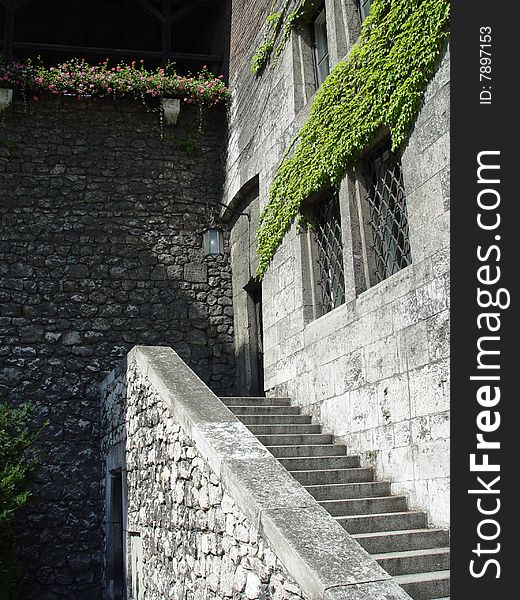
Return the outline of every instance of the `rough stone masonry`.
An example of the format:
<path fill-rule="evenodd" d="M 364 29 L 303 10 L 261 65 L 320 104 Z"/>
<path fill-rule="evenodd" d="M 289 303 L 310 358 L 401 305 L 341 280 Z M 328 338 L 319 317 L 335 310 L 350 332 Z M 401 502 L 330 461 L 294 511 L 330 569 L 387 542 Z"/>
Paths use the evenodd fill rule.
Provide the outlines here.
<path fill-rule="evenodd" d="M 210 221 L 211 203 L 221 197 L 221 153 L 225 135 L 224 111 L 208 110 L 200 133 L 197 112 L 183 106 L 177 127 L 165 130 L 165 141 L 160 140 L 158 115 L 131 101 L 92 100 L 79 102 L 73 98 L 51 98 L 25 104 L 17 98 L 0 120 L 0 398 L 15 402 L 32 401 L 36 406 L 35 425 L 50 421 L 40 438 L 40 464 L 35 493 L 21 526 L 22 555 L 35 586 L 34 595 L 41 600 L 99 598 L 101 587 L 101 532 L 102 498 L 100 484 L 99 382 L 135 344 L 171 345 L 215 392 L 224 394 L 232 391 L 233 361 L 232 301 L 230 272 L 227 257 L 205 258 L 200 234 Z M 186 139 L 197 141 L 192 153 Z"/>
<path fill-rule="evenodd" d="M 138 572 L 127 573 L 127 581 L 133 581 L 133 598 L 152 600 L 180 599 L 209 600 L 228 598 L 251 600 L 261 598 L 275 600 L 301 600 L 305 597 L 299 587 L 289 575 L 268 543 L 224 489 L 220 480 L 167 407 L 163 399 L 137 365 L 133 363 L 102 388 L 102 403 L 103 425 L 102 452 L 114 466 L 122 467 L 127 486 L 127 564 Z M 137 547 L 141 556 L 138 564 L 134 556 Z M 105 552 L 108 557 L 111 553 L 105 537 Z M 114 597 L 104 589 L 103 598 Z M 110 583 L 111 577 L 108 573 L 104 580 Z M 139 578 L 139 593 L 135 588 Z"/>

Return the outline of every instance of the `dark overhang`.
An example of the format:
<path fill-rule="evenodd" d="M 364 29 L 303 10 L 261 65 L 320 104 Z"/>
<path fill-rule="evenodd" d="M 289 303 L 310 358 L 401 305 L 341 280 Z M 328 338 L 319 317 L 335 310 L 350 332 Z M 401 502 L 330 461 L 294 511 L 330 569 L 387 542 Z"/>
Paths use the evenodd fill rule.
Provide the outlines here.
<path fill-rule="evenodd" d="M 227 41 L 226 0 L 0 0 L 0 46 L 5 59 L 41 56 L 44 61 L 53 62 L 75 57 L 97 60 L 108 58 L 115 61 L 143 59 L 152 64 L 166 64 L 169 60 L 177 63 L 181 70 L 200 67 L 204 64 L 216 71 L 222 70 Z"/>

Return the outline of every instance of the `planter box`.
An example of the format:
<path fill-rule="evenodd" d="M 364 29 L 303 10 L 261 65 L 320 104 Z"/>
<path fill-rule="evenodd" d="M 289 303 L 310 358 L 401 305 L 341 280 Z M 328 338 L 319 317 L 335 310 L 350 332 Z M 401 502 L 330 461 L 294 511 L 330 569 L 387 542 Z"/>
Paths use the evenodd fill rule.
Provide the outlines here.
<path fill-rule="evenodd" d="M 177 121 L 180 111 L 180 104 L 181 104 L 179 99 L 162 99 L 161 103 L 164 115 L 164 120 L 166 125 L 176 125 Z"/>
<path fill-rule="evenodd" d="M 0 89 L 0 112 L 1 112 L 7 108 L 12 102 L 13 94 L 13 90 L 11 89 Z"/>

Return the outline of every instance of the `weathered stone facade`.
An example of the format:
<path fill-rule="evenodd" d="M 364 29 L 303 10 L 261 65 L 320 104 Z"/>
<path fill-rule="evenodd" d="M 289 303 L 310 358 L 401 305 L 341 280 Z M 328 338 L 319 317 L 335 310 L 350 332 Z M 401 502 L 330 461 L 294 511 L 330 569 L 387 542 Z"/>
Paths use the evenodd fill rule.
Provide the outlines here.
<path fill-rule="evenodd" d="M 444 53 L 412 134 L 402 151 L 413 263 L 377 285 L 361 287 L 354 206 L 361 200 L 356 165 L 351 165 L 340 190 L 346 303 L 316 319 L 310 273 L 309 232 L 291 228 L 261 285 L 261 319 L 251 291 L 257 263 L 255 232 L 277 165 L 307 117 L 316 90 L 310 30 L 295 29 L 276 66 L 259 77 L 250 75 L 250 59 L 264 36 L 263 23 L 273 4 L 270 0 L 231 0 L 229 66 L 233 98 L 227 127 L 223 109 L 208 111 L 200 132 L 197 112 L 183 105 L 177 126 L 160 139 L 158 115 L 133 102 L 44 97 L 37 103 L 17 98 L 0 120 L 0 399 L 35 402 L 35 427 L 49 421 L 39 440 L 40 463 L 33 500 L 21 520 L 21 552 L 38 600 L 115 598 L 116 570 L 125 565 L 133 598 L 341 599 L 403 598 L 388 577 L 295 482 L 287 483 L 281 465 L 258 443 L 228 458 L 226 473 L 218 472 L 201 451 L 212 445 L 235 449 L 240 423 L 207 419 L 198 438 L 167 408 L 143 372 L 122 370 L 104 391 L 103 424 L 99 415 L 99 381 L 136 345 L 171 346 L 217 394 L 228 395 L 236 385 L 243 394 L 258 393 L 259 374 L 253 361 L 263 355 L 263 389 L 270 395 L 289 395 L 384 478 L 391 480 L 393 493 L 406 493 L 413 506 L 428 510 L 432 525 L 449 523 L 449 49 Z M 331 66 L 348 54 L 361 29 L 355 0 L 325 0 Z M 204 256 L 201 233 L 210 224 L 215 200 L 249 214 L 249 219 L 226 212 L 232 231 L 225 235 L 225 254 L 215 259 Z M 121 477 L 121 527 L 109 511 L 117 492 L 104 486 Z M 125 557 L 115 557 L 115 537 L 125 534 Z M 298 573 L 314 595 L 304 594 L 288 573 Z M 103 551 L 110 558 L 103 578 Z M 221 158 L 227 142 L 225 177 Z M 103 539 L 103 515 L 108 535 Z"/>
<path fill-rule="evenodd" d="M 22 518 L 21 537 L 22 554 L 38 599 L 71 598 L 99 598 L 101 583 L 101 523 L 99 399 L 99 382 L 136 343 L 171 345 L 214 390 L 228 394 L 233 388 L 233 348 L 231 278 L 227 257 L 207 258 L 202 248 L 202 232 L 210 221 L 212 201 L 221 199 L 221 155 L 225 132 L 224 110 L 208 110 L 200 133 L 197 111 L 183 105 L 177 127 L 165 129 L 165 141 L 160 140 L 158 116 L 133 101 L 117 100 L 78 101 L 72 98 L 42 97 L 37 104 L 30 99 L 25 112 L 23 100 L 18 97 L 0 119 L 0 398 L 15 402 L 32 401 L 36 406 L 35 425 L 50 421 L 40 438 L 40 465 L 32 503 Z M 187 151 L 186 139 L 197 141 L 192 153 Z"/>
<path fill-rule="evenodd" d="M 134 362 L 120 377 L 116 377 L 104 388 L 102 402 L 103 425 L 102 454 L 107 457 L 109 470 L 120 468 L 126 481 L 126 554 L 128 594 L 135 600 L 220 599 L 224 598 L 249 599 L 297 600 L 304 597 L 299 587 L 286 572 L 269 545 L 227 492 L 223 490 L 220 479 L 212 470 L 143 372 Z M 111 555 L 105 539 L 105 555 Z M 138 565 L 139 572 L 132 572 L 132 565 Z M 138 562 L 135 555 L 138 544 L 140 555 Z M 108 589 L 104 589 L 104 597 L 111 597 Z M 139 594 L 134 590 L 139 579 Z M 109 511 L 110 497 L 106 503 Z"/>
<path fill-rule="evenodd" d="M 339 192 L 345 275 L 345 303 L 321 318 L 313 314 L 315 287 L 311 277 L 310 234 L 293 226 L 278 251 L 262 283 L 265 384 L 267 394 L 291 396 L 352 451 L 363 456 L 366 464 L 376 466 L 378 477 L 392 480 L 394 493 L 407 493 L 412 506 L 428 510 L 432 524 L 448 525 L 449 521 L 449 52 L 445 51 L 426 93 L 424 104 L 406 145 L 400 151 L 407 206 L 412 264 L 373 287 L 359 284 L 360 251 L 357 206 L 365 201 L 359 187 L 359 165 L 351 165 Z M 248 67 L 263 34 L 261 26 L 231 77 L 232 99 L 224 202 L 243 208 L 243 192 L 255 178 L 259 181 L 257 197 L 246 204 L 254 222 L 265 203 L 278 164 L 307 116 L 315 90 L 310 31 L 295 29 L 275 68 L 269 65 L 262 77 L 251 78 Z M 231 233 L 236 342 L 239 372 L 243 374 L 250 344 L 251 318 L 246 290 L 247 274 L 256 270 L 256 237 L 247 238 L 244 222 L 238 220 Z M 354 0 L 326 1 L 327 27 L 331 67 L 347 54 L 360 31 L 359 14 Z M 248 393 L 248 381 L 238 380 L 243 393 Z"/>
<path fill-rule="evenodd" d="M 230 74 L 232 77 L 241 66 L 243 54 L 248 51 L 252 41 L 256 36 L 265 21 L 273 4 L 271 0 L 231 0 L 230 28 L 231 32 L 230 39 Z"/>
<path fill-rule="evenodd" d="M 221 599 L 330 600 L 411 600 L 395 581 L 274 457 L 252 433 L 170 348 L 136 347 L 101 384 L 102 448 L 105 489 L 105 599 L 118 600 L 125 585 L 132 599 Z"/>

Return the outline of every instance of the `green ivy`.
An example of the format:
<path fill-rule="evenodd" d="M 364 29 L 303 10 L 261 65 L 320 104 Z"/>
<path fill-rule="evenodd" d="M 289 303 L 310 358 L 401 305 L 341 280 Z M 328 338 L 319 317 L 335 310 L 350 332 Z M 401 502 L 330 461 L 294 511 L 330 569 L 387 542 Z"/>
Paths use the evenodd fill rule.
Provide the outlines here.
<path fill-rule="evenodd" d="M 370 14 L 363 24 L 360 38 L 345 61 L 338 63 L 318 91 L 311 107 L 309 117 L 290 147 L 276 173 L 269 192 L 269 200 L 261 215 L 258 237 L 259 266 L 257 272 L 258 280 L 263 277 L 278 247 L 300 211 L 302 201 L 327 186 L 338 188 L 348 165 L 359 157 L 384 126 L 389 129 L 394 150 L 403 143 L 411 129 L 419 111 L 427 84 L 435 71 L 438 58 L 449 35 L 450 0 L 374 0 Z"/>
<path fill-rule="evenodd" d="M 273 64 L 275 65 L 279 58 L 288 41 L 292 31 L 309 6 L 316 4 L 316 0 L 284 0 L 280 10 L 271 13 L 266 20 L 264 37 L 262 42 L 256 51 L 252 59 L 251 66 L 251 73 L 261 75 L 273 56 Z M 293 6 L 295 7 L 290 13 L 289 10 Z"/>
<path fill-rule="evenodd" d="M 197 140 L 196 135 L 190 132 L 183 136 L 178 137 L 170 135 L 164 135 L 163 138 L 166 141 L 171 142 L 178 148 L 190 155 L 194 153 L 195 151 L 200 149 L 200 145 Z"/>
<path fill-rule="evenodd" d="M 269 61 L 274 48 L 276 39 L 279 34 L 282 21 L 282 12 L 278 11 L 269 15 L 266 22 L 266 28 L 262 42 L 256 51 L 252 59 L 251 66 L 251 72 L 254 74 L 261 74 L 265 68 Z"/>

